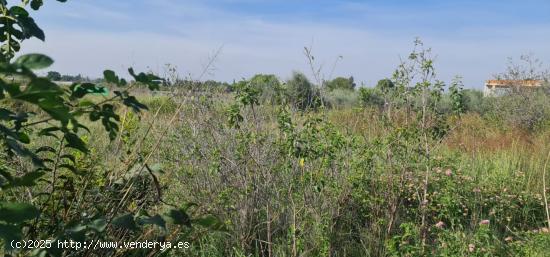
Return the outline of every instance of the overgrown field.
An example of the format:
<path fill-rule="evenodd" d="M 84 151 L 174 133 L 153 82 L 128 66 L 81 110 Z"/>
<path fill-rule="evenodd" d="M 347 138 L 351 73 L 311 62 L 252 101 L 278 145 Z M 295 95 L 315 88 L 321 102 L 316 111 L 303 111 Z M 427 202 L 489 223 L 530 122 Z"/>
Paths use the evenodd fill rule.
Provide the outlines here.
<path fill-rule="evenodd" d="M 63 174 L 83 196 L 54 195 L 61 205 L 74 197 L 81 203 L 65 211 L 76 214 L 98 212 L 98 208 L 121 196 L 108 193 L 124 177 L 142 175 L 127 189 L 131 196 L 118 213 L 138 213 L 142 208 L 151 212 L 160 211 L 165 204 L 190 207 L 189 214 L 196 217 L 213 216 L 224 224 L 217 229 L 193 229 L 185 233 L 172 234 L 169 241 L 191 241 L 191 249 L 168 251 L 175 256 L 182 254 L 193 256 L 528 256 L 548 256 L 550 242 L 543 195 L 543 173 L 548 160 L 550 131 L 546 125 L 531 129 L 514 123 L 504 115 L 490 115 L 501 102 L 522 101 L 519 97 L 483 99 L 484 112 L 466 111 L 459 115 L 446 116 L 443 134 L 429 134 L 429 153 L 425 151 L 426 141 L 415 113 L 407 114 L 398 107 L 390 116 L 382 109 L 362 106 L 325 108 L 303 111 L 287 105 L 243 102 L 243 91 L 228 93 L 216 91 L 197 92 L 180 89 L 172 96 L 154 96 L 138 92 L 138 99 L 151 109 L 139 115 L 121 106 L 119 135 L 111 141 L 99 123 L 86 124 L 92 131 L 80 135 L 89 145 L 90 154 L 77 156 L 81 176 L 76 176 L 67 170 Z M 147 226 L 135 234 L 114 234 L 120 240 L 166 238 L 158 227 Z M 154 166 L 156 176 L 127 170 L 128 162 L 136 154 Z M 11 195 L 21 201 L 33 201 L 24 193 Z M 85 192 L 97 188 L 101 193 Z M 24 167 L 25 161 L 21 159 L 18 164 Z M 125 250 L 117 255 L 128 255 Z"/>
<path fill-rule="evenodd" d="M 201 256 L 424 256 L 548 256 L 550 244 L 543 195 L 543 171 L 548 160 L 550 131 L 544 128 L 534 131 L 497 122 L 474 112 L 449 119 L 449 132 L 430 146 L 430 154 L 426 156 L 418 124 L 407 124 L 404 117 L 393 117 L 390 123 L 375 109 L 357 107 L 306 112 L 292 111 L 279 106 L 264 105 L 242 108 L 238 127 L 231 127 L 228 122 L 231 94 L 207 94 L 181 98 L 155 97 L 143 100 L 151 106 L 163 107 L 156 117 L 151 111 L 140 118 L 128 111 L 121 121 L 121 137 L 110 144 L 107 137 L 90 143 L 96 169 L 107 170 L 116 163 L 125 149 L 132 148 L 142 139 L 147 127 L 141 124 L 154 123 L 150 138 L 143 143 L 143 156 L 152 153 L 153 162 L 162 164 L 164 173 L 159 182 L 166 187 L 165 200 L 172 203 L 192 202 L 198 204 L 195 211 L 202 214 L 212 214 L 224 221 L 227 231 L 208 233 L 196 238 L 187 254 Z"/>
<path fill-rule="evenodd" d="M 548 207 L 550 147 L 550 92 L 548 72 L 514 66 L 500 77 L 515 80 L 541 80 L 542 86 L 528 89 L 514 88 L 497 97 L 485 97 L 477 90 L 465 89 L 459 78 L 445 82 L 437 79 L 430 49 L 417 40 L 412 52 L 389 77 L 370 87 L 357 87 L 352 78 L 323 79 L 309 48 L 305 52 L 314 74 L 309 78 L 299 71 L 285 81 L 273 75 L 259 75 L 232 84 L 210 81 L 180 80 L 176 73 L 166 78 L 129 69 L 129 81 L 109 70 L 95 83 L 79 81 L 63 86 L 37 74 L 34 70 L 48 68 L 54 61 L 41 53 L 15 57 L 23 40 L 33 37 L 44 40 L 44 34 L 25 8 L 39 10 L 44 1 L 24 0 L 18 6 L 0 0 L 2 43 L 0 55 L 0 245 L 5 256 L 477 256 L 550 256 L 550 216 Z"/>

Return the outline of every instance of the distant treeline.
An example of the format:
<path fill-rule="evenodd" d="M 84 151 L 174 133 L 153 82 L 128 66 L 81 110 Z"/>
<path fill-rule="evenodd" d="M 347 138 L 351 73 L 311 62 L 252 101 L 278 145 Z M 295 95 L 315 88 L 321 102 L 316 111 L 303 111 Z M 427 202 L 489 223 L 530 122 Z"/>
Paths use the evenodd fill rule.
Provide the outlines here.
<path fill-rule="evenodd" d="M 103 79 L 93 78 L 87 77 L 89 76 L 84 76 L 80 74 L 76 75 L 72 75 L 62 74 L 56 71 L 49 71 L 46 76 L 49 79 L 53 81 L 72 82 L 88 82 L 99 83 L 103 81 Z"/>

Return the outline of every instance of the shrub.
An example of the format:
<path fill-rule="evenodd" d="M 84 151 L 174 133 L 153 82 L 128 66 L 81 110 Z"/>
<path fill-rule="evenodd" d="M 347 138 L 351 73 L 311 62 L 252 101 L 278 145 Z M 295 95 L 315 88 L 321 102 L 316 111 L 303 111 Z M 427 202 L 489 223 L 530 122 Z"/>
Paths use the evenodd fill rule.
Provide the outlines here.
<path fill-rule="evenodd" d="M 464 90 L 463 91 L 464 101 L 465 111 L 468 112 L 472 112 L 483 113 L 484 111 L 483 107 L 484 101 L 483 94 L 481 91 L 473 89 L 466 89 Z"/>
<path fill-rule="evenodd" d="M 326 96 L 327 103 L 332 107 L 343 108 L 349 108 L 354 107 L 359 105 L 359 97 L 358 92 L 345 89 L 337 89 L 330 91 Z"/>
<path fill-rule="evenodd" d="M 483 111 L 484 117 L 492 121 L 496 124 L 504 125 L 507 124 L 513 127 L 524 129 L 528 131 L 532 131 L 539 130 L 547 126 L 550 119 L 550 105 L 549 96 L 543 93 L 541 89 L 536 91 L 526 91 L 518 93 L 508 94 L 503 96 L 484 99 Z"/>
<path fill-rule="evenodd" d="M 365 88 L 363 87 L 359 89 L 359 97 L 361 104 L 365 107 L 375 107 L 382 108 L 384 105 L 384 100 L 377 89 L 371 88 Z"/>
<path fill-rule="evenodd" d="M 286 84 L 287 88 L 287 96 L 291 105 L 300 110 L 315 109 L 319 107 L 323 104 L 319 91 L 307 78 L 303 73 L 294 72 L 291 79 L 288 80 Z"/>
<path fill-rule="evenodd" d="M 279 80 L 276 76 L 271 74 L 270 75 L 258 74 L 250 78 L 249 82 L 252 86 L 258 89 L 260 93 L 260 101 L 264 103 L 275 104 L 281 103 L 283 97 L 284 89 L 281 84 Z"/>

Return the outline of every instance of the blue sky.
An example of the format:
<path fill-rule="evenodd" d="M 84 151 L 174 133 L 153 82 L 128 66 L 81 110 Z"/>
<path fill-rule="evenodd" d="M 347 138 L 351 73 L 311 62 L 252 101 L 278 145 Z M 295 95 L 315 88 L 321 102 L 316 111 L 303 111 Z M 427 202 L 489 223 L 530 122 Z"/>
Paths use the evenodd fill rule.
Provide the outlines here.
<path fill-rule="evenodd" d="M 176 66 L 181 75 L 197 78 L 217 49 L 221 49 L 214 66 L 202 79 L 214 79 L 230 81 L 249 77 L 256 73 L 274 73 L 283 79 L 288 78 L 294 69 L 310 75 L 306 59 L 303 54 L 303 46 L 312 46 L 318 65 L 323 65 L 323 72 L 328 79 L 337 56 L 344 56 L 336 65 L 333 76 L 352 76 L 368 85 L 372 85 L 379 79 L 390 76 L 402 56 L 406 56 L 411 49 L 415 38 L 419 37 L 433 49 L 440 78 L 447 81 L 457 74 L 463 76 L 466 86 L 480 88 L 493 74 L 503 71 L 508 57 L 516 57 L 524 53 L 531 53 L 550 65 L 550 49 L 548 45 L 550 35 L 550 1 L 534 0 L 437 1 L 431 0 L 401 1 L 301 0 L 117 0 L 69 0 L 65 5 L 49 0 L 41 11 L 35 14 L 35 18 L 46 32 L 46 43 L 33 40 L 24 43 L 25 52 L 40 52 L 49 54 L 57 61 L 53 69 L 65 73 L 98 76 L 107 68 L 123 72 L 128 66 L 162 73 L 166 62 Z"/>

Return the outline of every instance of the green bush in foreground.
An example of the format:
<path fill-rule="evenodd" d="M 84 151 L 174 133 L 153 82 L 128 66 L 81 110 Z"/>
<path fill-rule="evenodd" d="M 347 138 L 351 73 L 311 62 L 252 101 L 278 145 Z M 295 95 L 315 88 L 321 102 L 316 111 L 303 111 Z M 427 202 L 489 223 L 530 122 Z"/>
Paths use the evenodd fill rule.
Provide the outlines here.
<path fill-rule="evenodd" d="M 24 7 L 30 4 L 32 9 L 38 10 L 43 1 L 29 1 L 24 0 L 21 6 L 11 6 L 5 1 L 0 1 L 0 10 L 5 15 L 2 19 L 2 60 L 0 64 L 0 139 L 2 143 L 2 161 L 0 165 L 0 241 L 6 256 L 14 255 L 61 256 L 74 255 L 85 256 L 126 255 L 131 251 L 142 255 L 158 253 L 161 249 L 93 249 L 82 244 L 98 240 L 115 242 L 143 240 L 154 240 L 165 243 L 186 238 L 171 231 L 190 233 L 192 224 L 221 229 L 222 225 L 213 216 L 193 219 L 186 213 L 194 206 L 178 202 L 179 206 L 164 202 L 157 177 L 161 170 L 159 165 L 150 165 L 146 156 L 130 155 L 119 172 L 99 167 L 88 158 L 94 151 L 88 147 L 88 141 L 95 140 L 86 124 L 100 123 L 111 141 L 118 139 L 121 120 L 118 113 L 120 105 L 136 113 L 149 109 L 130 94 L 130 90 L 137 85 L 143 85 L 152 90 L 158 89 L 162 79 L 152 74 L 136 73 L 130 68 L 129 73 L 135 81 L 129 83 L 108 69 L 104 73 L 104 80 L 107 85 L 97 85 L 92 83 L 74 83 L 68 87 L 62 87 L 45 78 L 37 76 L 33 71 L 49 67 L 54 61 L 41 53 L 23 55 L 12 61 L 14 54 L 19 50 L 21 41 L 33 37 L 44 40 L 44 35 Z M 113 95 L 99 99 L 89 95 L 106 93 L 105 86 L 115 89 Z M 77 241 L 81 246 L 76 248 L 59 247 L 58 242 Z M 47 245 L 23 245 L 34 240 L 43 240 Z"/>

